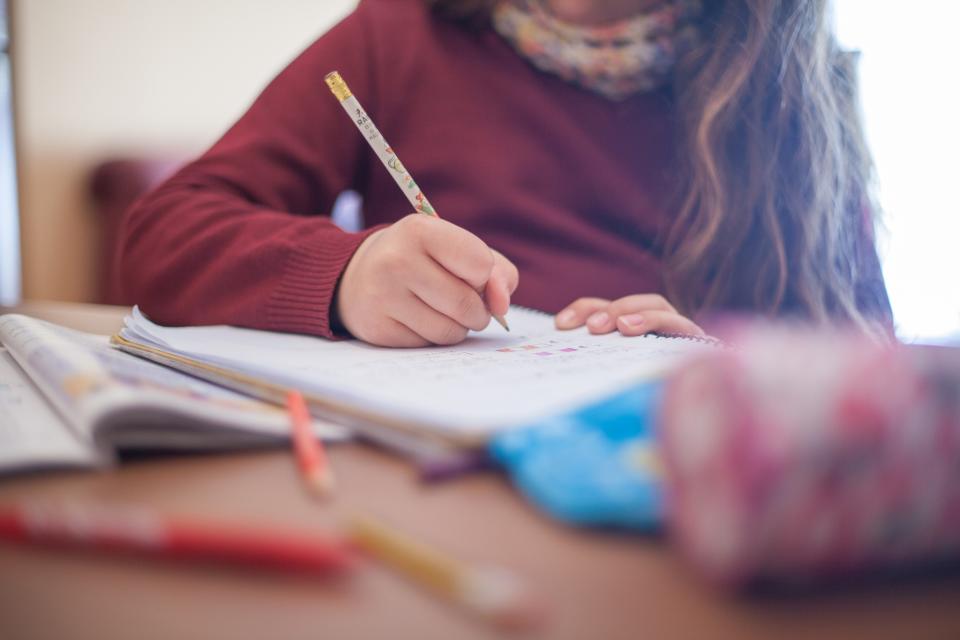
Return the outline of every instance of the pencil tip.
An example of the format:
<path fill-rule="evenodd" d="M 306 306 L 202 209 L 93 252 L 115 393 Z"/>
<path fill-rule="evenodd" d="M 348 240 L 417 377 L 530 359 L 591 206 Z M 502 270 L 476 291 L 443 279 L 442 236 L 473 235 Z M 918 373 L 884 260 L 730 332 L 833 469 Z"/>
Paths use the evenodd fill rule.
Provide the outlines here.
<path fill-rule="evenodd" d="M 508 332 L 510 332 L 510 329 L 505 317 L 497 315 L 493 315 L 493 318 Z"/>

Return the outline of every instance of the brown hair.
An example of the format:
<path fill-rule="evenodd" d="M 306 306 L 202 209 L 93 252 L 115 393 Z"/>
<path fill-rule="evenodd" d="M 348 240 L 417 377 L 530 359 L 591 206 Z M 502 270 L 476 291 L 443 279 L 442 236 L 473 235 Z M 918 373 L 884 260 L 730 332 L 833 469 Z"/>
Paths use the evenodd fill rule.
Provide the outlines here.
<path fill-rule="evenodd" d="M 751 310 L 770 314 L 797 313 L 816 321 L 845 320 L 865 327 L 871 317 L 888 321 L 889 308 L 872 241 L 875 207 L 869 198 L 872 166 L 864 140 L 858 105 L 854 55 L 840 51 L 829 27 L 828 0 L 717 0 L 704 3 L 702 45 L 678 63 L 673 90 L 681 131 L 682 184 L 675 221 L 665 241 L 666 279 L 670 300 L 687 314 L 718 308 Z M 435 9 L 450 18 L 475 21 L 485 19 L 496 0 L 426 0 Z"/>

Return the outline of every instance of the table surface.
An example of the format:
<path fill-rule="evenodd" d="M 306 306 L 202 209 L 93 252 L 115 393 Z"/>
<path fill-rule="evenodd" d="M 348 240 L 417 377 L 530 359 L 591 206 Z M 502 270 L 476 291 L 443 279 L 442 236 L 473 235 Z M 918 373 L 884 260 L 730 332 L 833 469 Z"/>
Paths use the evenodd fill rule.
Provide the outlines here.
<path fill-rule="evenodd" d="M 107 471 L 42 473 L 0 478 L 0 504 L 22 499 L 62 499 L 145 505 L 165 512 L 325 531 L 350 512 L 374 514 L 429 543 L 470 561 L 508 567 L 521 574 L 542 600 L 547 615 L 541 628 L 522 637 L 569 638 L 960 638 L 960 575 L 891 578 L 803 593 L 745 597 L 719 592 L 700 582 L 661 538 L 576 530 L 551 522 L 527 506 L 499 473 L 478 474 L 439 485 L 423 486 L 408 463 L 360 443 L 331 446 L 330 456 L 339 481 L 337 495 L 327 503 L 312 502 L 301 490 L 289 455 L 284 451 L 156 457 L 129 462 Z M 0 638 L 316 638 L 496 638 L 496 632 L 376 566 L 365 566 L 347 579 L 332 581 L 169 564 L 0 545 Z M 34 303 L 21 306 L 20 311 L 87 331 L 109 333 L 119 326 L 124 309 L 62 303 Z"/>

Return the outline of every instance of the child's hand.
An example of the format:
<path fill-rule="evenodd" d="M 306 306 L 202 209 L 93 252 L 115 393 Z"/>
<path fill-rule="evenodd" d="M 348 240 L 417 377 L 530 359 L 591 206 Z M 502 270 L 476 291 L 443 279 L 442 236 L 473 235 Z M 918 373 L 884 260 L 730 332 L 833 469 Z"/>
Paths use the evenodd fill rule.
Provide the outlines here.
<path fill-rule="evenodd" d="M 341 279 L 334 307 L 341 323 L 353 336 L 371 344 L 396 347 L 418 347 L 433 344 L 449 345 L 461 342 L 470 329 L 481 330 L 490 322 L 492 312 L 499 315 L 507 313 L 511 295 L 518 285 L 518 271 L 513 264 L 470 232 L 443 220 L 421 214 L 411 214 L 388 227 L 369 236 L 360 246 L 349 263 Z"/>
<path fill-rule="evenodd" d="M 625 336 L 641 335 L 653 332 L 664 333 L 672 333 L 704 336 L 705 332 L 697 325 L 679 313 L 665 298 L 658 294 L 636 294 L 612 301 L 598 298 L 580 298 L 555 316 L 555 324 L 558 329 L 573 329 L 586 325 L 591 334 L 605 334 L 617 330 Z"/>

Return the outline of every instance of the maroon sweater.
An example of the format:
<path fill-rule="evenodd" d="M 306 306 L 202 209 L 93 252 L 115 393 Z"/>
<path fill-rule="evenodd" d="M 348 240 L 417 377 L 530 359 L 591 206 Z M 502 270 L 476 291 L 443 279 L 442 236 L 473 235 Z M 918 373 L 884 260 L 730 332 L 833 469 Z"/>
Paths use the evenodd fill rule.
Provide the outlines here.
<path fill-rule="evenodd" d="M 312 45 L 268 86 L 247 113 L 206 153 L 134 206 L 125 219 L 121 260 L 125 288 L 151 317 L 164 324 L 226 324 L 330 336 L 330 309 L 338 279 L 356 248 L 376 225 L 392 223 L 412 209 L 324 83 L 324 74 L 338 69 L 443 218 L 468 229 L 516 263 L 521 277 L 513 302 L 553 313 L 580 296 L 614 297 L 663 290 L 659 240 L 668 221 L 667 197 L 674 185 L 671 168 L 677 138 L 667 93 L 640 94 L 617 104 L 535 70 L 492 30 L 469 31 L 431 16 L 421 0 L 365 0 L 355 12 Z M 361 192 L 367 232 L 345 233 L 328 216 L 337 195 L 348 188 Z"/>

